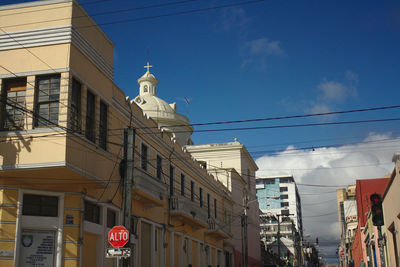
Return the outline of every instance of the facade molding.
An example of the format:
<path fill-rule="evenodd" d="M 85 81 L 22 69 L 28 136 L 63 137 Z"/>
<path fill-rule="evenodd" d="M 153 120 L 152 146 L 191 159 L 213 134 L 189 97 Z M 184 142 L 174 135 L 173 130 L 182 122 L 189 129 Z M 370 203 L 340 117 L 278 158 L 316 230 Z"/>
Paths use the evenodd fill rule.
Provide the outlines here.
<path fill-rule="evenodd" d="M 49 74 L 57 74 L 67 72 L 71 71 L 70 70 L 70 68 L 60 68 L 56 69 L 51 69 L 34 71 L 26 72 L 20 72 L 5 74 L 0 74 L 0 79 L 9 78 L 21 77 L 28 76 L 44 75 Z M 26 88 L 29 90 L 30 90 L 34 89 L 31 87 Z M 29 81 L 27 82 L 33 83 L 33 81 Z"/>
<path fill-rule="evenodd" d="M 67 25 L 65 26 L 61 26 L 29 30 L 10 32 L 4 34 L 0 34 L 0 51 L 15 49 L 24 49 L 41 46 L 71 43 L 81 51 L 93 64 L 111 80 L 113 80 L 114 70 L 112 63 L 109 63 L 89 42 L 76 28 L 71 25 Z"/>
<path fill-rule="evenodd" d="M 57 162 L 52 162 L 38 163 L 22 164 L 4 165 L 0 166 L 0 170 L 7 170 L 26 169 L 47 168 L 61 167 L 65 167 L 66 166 L 66 162 L 64 161 L 59 161 Z"/>

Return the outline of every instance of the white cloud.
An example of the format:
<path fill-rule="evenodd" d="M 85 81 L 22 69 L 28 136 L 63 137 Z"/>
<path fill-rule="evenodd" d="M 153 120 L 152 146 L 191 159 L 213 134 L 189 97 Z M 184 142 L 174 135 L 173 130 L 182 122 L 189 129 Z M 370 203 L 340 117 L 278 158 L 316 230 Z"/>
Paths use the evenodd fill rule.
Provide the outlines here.
<path fill-rule="evenodd" d="M 244 33 L 246 28 L 247 28 L 251 21 L 244 9 L 237 7 L 230 7 L 232 8 L 223 9 L 221 13 L 219 24 L 218 23 L 219 27 L 220 28 L 224 31 L 239 30 L 240 33 Z"/>
<path fill-rule="evenodd" d="M 394 166 L 391 162 L 392 155 L 396 152 L 400 150 L 399 139 L 392 137 L 390 133 L 382 134 L 370 133 L 366 139 L 362 142 L 355 144 L 336 147 L 328 147 L 316 148 L 313 150 L 295 150 L 295 147 L 289 146 L 285 151 L 273 156 L 262 156 L 255 161 L 259 167 L 257 177 L 280 175 L 293 175 L 297 183 L 317 185 L 329 185 L 340 186 L 354 184 L 356 179 L 373 178 L 379 178 L 392 172 Z M 327 240 L 328 244 L 334 243 L 339 239 L 339 235 L 336 200 L 336 191 L 337 187 L 322 187 L 304 186 L 298 185 L 299 190 L 302 202 L 302 206 L 304 227 L 306 232 L 312 234 L 313 238 L 319 237 L 320 241 Z M 319 215 L 329 214 L 325 216 Z"/>
<path fill-rule="evenodd" d="M 255 63 L 261 68 L 265 68 L 267 58 L 271 56 L 281 56 L 285 54 L 284 50 L 281 47 L 279 41 L 270 41 L 268 38 L 264 37 L 263 38 L 255 39 L 247 42 L 243 45 L 242 50 L 242 67 L 245 67 L 251 64 Z"/>
<path fill-rule="evenodd" d="M 246 45 L 248 52 L 250 56 L 255 56 L 274 55 L 282 55 L 283 51 L 280 46 L 278 41 L 270 41 L 266 38 L 264 37 L 247 42 Z"/>
<path fill-rule="evenodd" d="M 317 87 L 317 88 L 320 92 L 319 98 L 320 98 L 325 101 L 330 102 L 334 102 L 339 103 L 344 101 L 348 98 L 350 97 L 354 97 L 357 95 L 357 91 L 355 87 L 347 86 L 341 83 L 334 81 L 322 81 Z"/>

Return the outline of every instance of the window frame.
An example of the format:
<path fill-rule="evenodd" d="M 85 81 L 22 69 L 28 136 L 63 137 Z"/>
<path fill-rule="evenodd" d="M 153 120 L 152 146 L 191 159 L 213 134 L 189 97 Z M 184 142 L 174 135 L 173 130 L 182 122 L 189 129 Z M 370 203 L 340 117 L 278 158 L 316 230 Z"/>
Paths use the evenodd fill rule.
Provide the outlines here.
<path fill-rule="evenodd" d="M 96 95 L 89 90 L 87 90 L 86 99 L 86 115 L 85 132 L 85 136 L 88 140 L 93 142 L 94 144 L 95 142 L 95 130 L 96 110 Z M 89 108 L 90 110 L 91 108 L 90 113 L 89 112 Z M 93 101 L 90 100 L 92 99 Z"/>
<path fill-rule="evenodd" d="M 141 145 L 141 151 L 140 155 L 141 161 L 141 169 L 147 172 L 148 170 L 148 160 L 149 148 L 146 144 L 142 142 Z"/>
<path fill-rule="evenodd" d="M 75 132 L 81 132 L 82 128 L 82 85 L 77 79 L 73 78 L 72 79 L 71 92 L 70 113 L 70 128 Z M 79 87 L 75 86 L 79 85 Z"/>
<path fill-rule="evenodd" d="M 218 216 L 216 215 L 218 214 L 217 209 L 217 200 L 218 199 L 214 198 L 214 216 L 216 220 Z"/>
<path fill-rule="evenodd" d="M 174 181 L 175 169 L 173 165 L 171 164 L 170 163 L 169 170 L 169 182 L 170 196 L 174 196 L 175 194 Z"/>
<path fill-rule="evenodd" d="M 59 116 L 60 102 L 61 80 L 61 75 L 59 72 L 58 74 L 46 75 L 36 76 L 35 79 L 34 105 L 34 127 L 40 128 L 45 127 L 57 126 L 59 121 Z M 40 88 L 40 82 L 44 80 L 49 80 L 48 92 L 47 97 L 48 95 L 48 100 L 40 101 L 40 92 L 43 92 L 44 88 Z M 50 100 L 51 96 L 50 92 L 52 83 L 50 81 L 57 77 L 58 79 L 58 95 L 56 99 Z M 48 105 L 48 117 L 45 118 L 44 116 L 40 114 L 40 105 Z M 57 121 L 52 121 L 50 115 L 56 113 L 51 113 L 51 104 L 54 104 L 57 103 L 57 107 L 53 107 L 56 111 L 57 117 Z M 42 118 L 47 119 L 41 125 Z"/>
<path fill-rule="evenodd" d="M 49 217 L 58 217 L 59 215 L 59 204 L 60 198 L 57 196 L 48 196 L 43 194 L 29 193 L 24 193 L 22 197 L 22 215 L 24 216 L 28 216 Z M 29 196 L 41 198 L 39 200 L 39 205 L 35 205 L 39 207 L 39 214 L 31 212 L 27 212 L 27 206 L 29 207 L 35 206 L 31 203 L 35 202 L 32 199 L 29 200 L 24 198 Z M 55 205 L 56 211 L 55 209 L 55 215 L 50 214 L 50 210 L 49 207 L 53 207 L 53 209 Z M 56 199 L 56 201 L 54 205 L 44 205 L 48 204 L 51 199 Z"/>
<path fill-rule="evenodd" d="M 203 207 L 204 206 L 203 199 L 203 190 L 200 186 L 199 188 L 199 203 L 200 207 Z"/>
<path fill-rule="evenodd" d="M 107 146 L 108 126 L 108 106 L 104 101 L 100 101 L 99 114 L 99 146 L 105 150 L 107 150 Z"/>
<path fill-rule="evenodd" d="M 22 121 L 21 125 L 15 125 L 11 127 L 8 124 L 9 116 L 7 107 L 10 106 L 9 110 L 13 110 L 13 122 L 15 122 L 15 119 L 18 108 L 12 107 L 11 105 L 7 105 L 6 100 L 11 97 L 8 96 L 9 92 L 15 92 L 15 100 L 12 101 L 18 104 L 23 103 L 22 108 L 26 108 L 26 99 L 27 81 L 27 77 L 16 77 L 18 78 L 2 79 L 2 85 L 0 91 L 0 97 L 2 101 L 0 103 L 0 130 L 24 130 L 25 126 L 26 115 L 25 115 L 24 111 L 19 111 L 22 113 L 20 121 Z M 17 94 L 23 92 L 25 93 L 21 95 Z M 18 100 L 23 98 L 23 102 Z M 18 83 L 22 83 L 19 85 L 18 87 Z M 24 83 L 26 85 L 20 85 Z M 14 86 L 11 85 L 14 83 Z"/>
<path fill-rule="evenodd" d="M 193 181 L 191 181 L 191 201 L 194 202 L 195 202 L 195 182 Z"/>
<path fill-rule="evenodd" d="M 185 173 L 181 173 L 180 179 L 181 183 L 180 187 L 181 191 L 180 189 L 181 193 L 181 196 L 185 196 L 185 182 L 186 178 L 184 174 Z"/>
<path fill-rule="evenodd" d="M 156 177 L 161 180 L 162 179 L 163 169 L 163 160 L 161 156 L 159 155 L 157 155 L 156 158 Z"/>
<path fill-rule="evenodd" d="M 101 206 L 94 202 L 85 199 L 84 202 L 84 220 L 95 224 L 102 225 L 102 206 Z M 88 214 L 87 211 L 88 211 L 87 206 L 89 206 L 97 209 L 95 211 L 94 209 L 92 214 Z M 94 221 L 93 219 L 92 221 L 91 217 L 95 217 Z M 92 216 L 89 216 L 90 215 Z"/>

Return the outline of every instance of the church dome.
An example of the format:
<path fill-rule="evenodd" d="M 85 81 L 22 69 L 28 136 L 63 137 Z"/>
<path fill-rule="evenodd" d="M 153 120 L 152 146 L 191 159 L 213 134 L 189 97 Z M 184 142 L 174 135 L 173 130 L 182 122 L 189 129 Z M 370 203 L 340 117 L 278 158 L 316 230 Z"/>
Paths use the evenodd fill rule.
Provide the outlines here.
<path fill-rule="evenodd" d="M 158 81 L 153 74 L 152 75 L 149 71 L 149 69 L 142 77 L 138 79 L 138 82 L 139 84 L 145 81 L 147 81 L 151 83 L 156 84 L 158 83 Z"/>
<path fill-rule="evenodd" d="M 139 95 L 133 100 L 143 111 L 148 116 L 158 123 L 157 125 L 173 136 L 179 144 L 183 146 L 191 143 L 190 137 L 193 130 L 188 118 L 176 111 L 176 103 L 169 104 L 156 96 L 156 86 L 158 82 L 154 75 L 150 73 L 149 68 L 152 67 L 148 64 L 144 67 L 148 69 L 145 74 L 138 79 L 139 87 Z"/>

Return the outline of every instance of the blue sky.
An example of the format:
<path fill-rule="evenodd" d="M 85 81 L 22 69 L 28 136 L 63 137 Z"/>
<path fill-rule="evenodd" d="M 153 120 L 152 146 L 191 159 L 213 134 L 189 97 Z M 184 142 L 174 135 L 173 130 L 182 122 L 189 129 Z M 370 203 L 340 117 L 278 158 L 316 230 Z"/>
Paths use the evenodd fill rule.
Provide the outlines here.
<path fill-rule="evenodd" d="M 265 0 L 255 3 L 195 13 L 150 19 L 102 26 L 114 43 L 115 83 L 133 98 L 138 94 L 137 80 L 145 71 L 144 67 L 148 57 L 154 67 L 150 70 L 159 79 L 158 96 L 170 103 L 175 101 L 178 105 L 178 111 L 188 116 L 192 123 L 249 119 L 394 105 L 399 104 L 400 62 L 400 1 L 343 1 L 314 0 L 294 1 Z M 342 161 L 353 166 L 375 162 L 377 168 L 362 173 L 357 168 L 342 174 L 340 183 L 335 180 L 336 173 L 308 174 L 291 172 L 303 182 L 309 181 L 322 184 L 350 184 L 357 178 L 367 178 L 378 177 L 391 171 L 391 155 L 398 150 L 399 123 L 397 121 L 354 125 L 226 132 L 196 133 L 191 136 L 196 144 L 233 141 L 235 137 L 251 151 L 279 150 L 296 147 L 319 146 L 359 142 L 361 147 L 368 140 L 392 139 L 391 147 L 382 152 L 370 147 L 356 157 L 349 157 L 348 150 L 340 145 L 334 153 L 343 153 Z M 198 0 L 174 5 L 94 17 L 98 24 L 127 19 L 133 19 L 242 2 L 238 0 Z M 332 116 L 324 118 L 298 119 L 240 124 L 222 125 L 223 128 L 260 126 L 389 118 L 400 118 L 400 108 L 384 111 Z M 83 5 L 90 15 L 100 12 L 166 3 L 166 1 L 149 0 L 144 2 L 112 0 Z M 261 170 L 271 166 L 293 164 L 293 160 L 272 155 L 266 156 L 262 153 L 254 153 Z M 314 168 L 320 166 L 332 166 L 339 159 L 326 157 L 316 159 L 307 154 L 302 157 L 310 160 L 297 168 Z M 328 236 L 323 228 L 319 233 L 309 232 L 314 236 L 319 235 L 321 240 L 332 240 L 339 229 Z M 335 257 L 332 244 L 325 252 L 332 262 Z M 334 193 L 329 196 L 334 204 L 321 210 L 336 209 Z M 311 228 L 306 226 L 322 223 L 305 219 L 306 230 Z M 333 223 L 338 218 L 333 215 L 327 219 Z M 320 180 L 325 176 L 330 176 L 332 180 Z M 23 1 L 2 1 L 3 4 Z M 190 105 L 185 103 L 184 98 L 190 99 Z M 304 191 L 300 186 L 300 192 L 310 192 L 311 188 Z M 311 207 L 303 212 L 306 216 L 309 209 L 314 214 Z M 208 126 L 196 129 L 216 128 Z M 316 167 L 312 162 L 320 162 Z"/>

